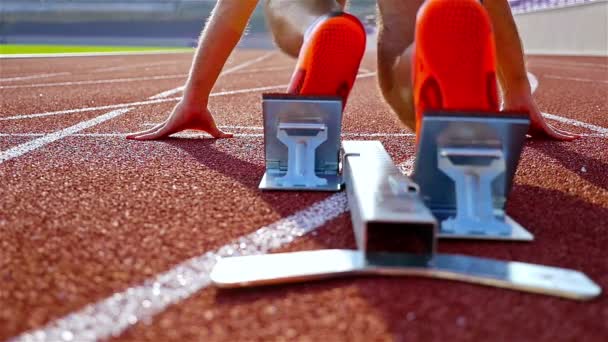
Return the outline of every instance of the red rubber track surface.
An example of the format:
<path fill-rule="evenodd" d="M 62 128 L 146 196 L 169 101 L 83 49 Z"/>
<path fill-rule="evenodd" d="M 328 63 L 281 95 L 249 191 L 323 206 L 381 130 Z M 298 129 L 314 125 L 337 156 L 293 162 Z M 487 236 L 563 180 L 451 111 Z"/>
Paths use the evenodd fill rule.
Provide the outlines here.
<path fill-rule="evenodd" d="M 205 136 L 176 137 L 156 142 L 131 142 L 118 135 L 147 128 L 163 120 L 176 101 L 135 106 L 131 111 L 38 148 L 0 164 L 0 341 L 37 328 L 157 275 L 188 259 L 203 254 L 331 196 L 323 193 L 262 193 L 256 188 L 264 170 L 260 91 L 211 98 L 210 108 L 220 126 L 240 126 L 226 129 L 241 134 L 232 139 L 215 140 Z M 453 282 L 414 278 L 370 278 L 345 279 L 241 291 L 218 291 L 210 286 L 161 312 L 149 322 L 135 324 L 115 339 L 130 341 L 259 340 L 494 340 L 599 341 L 608 338 L 608 299 L 605 295 L 586 303 Z M 551 120 L 557 127 L 590 135 L 571 143 L 536 140 L 528 141 L 517 174 L 508 212 L 536 236 L 534 243 L 439 242 L 440 251 L 552 265 L 584 271 L 606 291 L 608 287 L 608 134 Z M 192 55 L 188 54 L 0 60 L 0 79 L 59 73 L 65 74 L 40 78 L 0 81 L 0 118 L 143 101 L 156 94 L 183 85 Z M 542 111 L 608 129 L 608 58 L 529 56 L 527 64 L 540 83 L 535 95 Z M 414 138 L 393 133 L 408 133 L 384 103 L 374 76 L 358 79 L 346 109 L 343 130 L 348 133 L 382 133 L 383 137 L 347 137 L 351 139 L 380 139 L 397 164 L 414 154 Z M 93 118 L 116 109 L 100 110 L 0 121 L 0 152 Z M 213 92 L 287 84 L 295 61 L 278 53 L 221 78 Z M 348 212 L 277 251 L 355 247 Z M 237 50 L 225 68 L 257 58 L 268 51 Z M 120 81 L 112 83 L 47 85 L 59 83 L 169 76 L 175 78 Z M 375 70 L 375 56 L 365 57 L 362 73 Z"/>

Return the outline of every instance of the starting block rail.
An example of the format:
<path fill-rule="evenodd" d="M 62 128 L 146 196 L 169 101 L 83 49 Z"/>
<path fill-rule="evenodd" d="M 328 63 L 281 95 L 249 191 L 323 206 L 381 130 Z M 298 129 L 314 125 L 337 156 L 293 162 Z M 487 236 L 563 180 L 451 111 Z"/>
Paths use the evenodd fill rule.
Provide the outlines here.
<path fill-rule="evenodd" d="M 532 240 L 532 235 L 508 217 L 504 209 L 529 123 L 527 118 L 519 116 L 482 117 L 468 113 L 430 113 L 425 116 L 415 167 L 414 182 L 400 172 L 379 141 L 344 141 L 340 149 L 341 103 L 339 99 L 276 95 L 265 95 L 263 100 L 266 162 L 266 170 L 260 189 L 295 190 L 341 190 L 344 179 L 358 250 L 327 250 L 235 257 L 220 259 L 210 274 L 211 281 L 218 287 L 233 288 L 298 282 L 353 275 L 418 276 L 458 281 L 537 293 L 578 300 L 589 300 L 601 294 L 601 288 L 579 271 L 518 262 L 504 261 L 468 256 L 436 253 L 437 238 L 442 237 Z"/>

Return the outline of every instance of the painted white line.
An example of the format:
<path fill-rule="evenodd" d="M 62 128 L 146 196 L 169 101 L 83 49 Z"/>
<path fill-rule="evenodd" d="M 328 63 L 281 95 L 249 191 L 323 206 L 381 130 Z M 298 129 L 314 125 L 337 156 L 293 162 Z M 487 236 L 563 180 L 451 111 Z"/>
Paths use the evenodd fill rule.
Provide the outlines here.
<path fill-rule="evenodd" d="M 264 60 L 275 54 L 275 52 L 269 52 L 257 58 L 249 60 L 243 63 L 241 63 L 233 67 L 227 69 L 221 73 L 219 77 L 232 73 Z M 149 99 L 156 99 L 165 98 L 173 95 L 183 91 L 186 86 L 181 86 L 162 92 L 153 96 L 149 97 Z"/>
<path fill-rule="evenodd" d="M 543 65 L 551 67 L 556 66 L 556 67 L 565 66 L 569 66 L 581 68 L 608 68 L 608 64 L 596 63 L 574 62 L 559 61 L 551 60 L 531 60 L 527 63 L 538 65 Z"/>
<path fill-rule="evenodd" d="M 568 77 L 553 75 L 544 75 L 543 78 L 572 81 L 585 82 L 597 83 L 604 84 L 608 84 L 608 80 L 592 79 L 584 78 L 572 77 Z"/>
<path fill-rule="evenodd" d="M 346 195 L 342 192 L 334 195 L 292 215 L 242 237 L 214 251 L 207 252 L 181 263 L 169 270 L 136 286 L 89 305 L 78 311 L 51 322 L 43 328 L 25 333 L 9 340 L 13 342 L 38 341 L 94 341 L 107 339 L 118 335 L 136 323 L 150 321 L 152 317 L 163 311 L 169 306 L 182 301 L 210 285 L 209 275 L 214 265 L 220 257 L 263 254 L 273 249 L 279 248 L 290 243 L 296 239 L 315 230 L 348 211 Z"/>
<path fill-rule="evenodd" d="M 134 106 L 140 106 L 168 102 L 172 102 L 181 100 L 181 97 L 175 97 L 171 98 L 167 98 L 119 104 L 94 107 L 87 107 L 76 109 L 30 114 L 22 114 L 6 117 L 0 117 L 0 121 L 5 121 L 27 119 L 50 116 L 85 112 L 110 109 L 122 108 Z M 250 88 L 237 90 L 212 93 L 209 97 L 232 95 L 262 91 L 281 89 L 287 88 L 288 84 L 284 84 L 278 85 L 264 87 Z M 357 76 L 357 78 L 365 78 L 375 76 L 376 72 Z"/>
<path fill-rule="evenodd" d="M 131 110 L 130 108 L 117 110 L 104 114 L 90 120 L 84 121 L 64 129 L 16 146 L 5 151 L 0 152 L 0 164 L 12 159 L 23 155 L 31 151 L 66 137 L 67 136 L 91 127 L 116 117 L 121 115 Z"/>
<path fill-rule="evenodd" d="M 143 77 L 127 78 L 109 79 L 103 80 L 81 81 L 62 82 L 54 83 L 44 83 L 34 84 L 20 85 L 0 86 L 0 89 L 30 88 L 64 86 L 87 85 L 105 84 L 120 83 L 142 81 L 161 80 L 168 79 L 185 78 L 188 76 L 184 74 L 177 74 L 173 75 L 167 75 L 153 76 Z"/>
<path fill-rule="evenodd" d="M 182 99 L 180 97 L 175 97 L 171 98 L 167 98 L 134 102 L 119 104 L 94 107 L 87 107 L 76 109 L 30 114 L 23 114 L 6 117 L 0 117 L 0 121 L 6 121 L 28 119 L 51 116 L 86 112 L 111 109 L 123 108 L 135 106 L 140 106 L 170 102 L 176 102 Z M 281 85 L 243 89 L 213 93 L 209 97 L 223 96 L 257 92 L 285 88 L 286 84 Z"/>
<path fill-rule="evenodd" d="M 72 73 L 68 72 L 60 72 L 58 73 L 53 73 L 41 74 L 25 76 L 17 77 L 4 78 L 0 78 L 0 82 L 18 81 L 25 80 L 44 78 L 48 78 L 58 76 L 66 75 L 70 75 Z"/>
<path fill-rule="evenodd" d="M 531 89 L 532 94 L 536 91 L 539 85 L 539 83 L 537 77 L 533 74 L 529 72 L 527 72 L 527 75 Z"/>
<path fill-rule="evenodd" d="M 583 122 L 577 120 L 571 119 L 556 115 L 547 113 L 542 113 L 544 117 L 556 121 L 568 124 L 573 126 L 585 128 L 602 134 L 608 134 L 608 128 L 606 128 L 599 126 Z"/>
<path fill-rule="evenodd" d="M 149 63 L 135 64 L 123 66 L 119 66 L 103 68 L 93 70 L 92 72 L 96 73 L 105 72 L 116 71 L 127 70 L 136 68 L 140 68 L 145 67 L 143 68 L 151 67 L 169 65 L 175 65 L 180 63 L 180 61 L 163 61 L 161 62 Z"/>
<path fill-rule="evenodd" d="M 364 133 L 348 132 L 341 135 L 344 137 L 415 137 L 415 134 L 407 133 Z M 71 134 L 71 136 L 80 137 L 90 137 L 94 138 L 99 137 L 125 137 L 131 133 L 82 133 L 80 134 Z M 0 137 L 44 137 L 53 133 L 0 133 Z M 208 134 L 201 132 L 200 133 L 194 132 L 182 132 L 171 135 L 171 137 L 184 138 L 209 137 Z M 236 137 L 263 137 L 263 133 L 238 133 L 233 135 Z M 224 127 L 220 126 L 218 127 L 222 128 Z"/>
<path fill-rule="evenodd" d="M 126 56 L 149 55 L 179 54 L 190 54 L 194 52 L 194 48 L 192 51 L 174 50 L 145 51 L 125 52 L 108 52 L 86 53 L 65 53 L 43 54 L 0 54 L 0 59 L 11 59 L 34 58 L 54 58 L 77 57 L 92 57 L 115 56 Z"/>
<path fill-rule="evenodd" d="M 178 86 L 178 87 L 164 91 L 158 94 L 149 97 L 149 99 L 163 99 L 181 92 L 185 89 L 185 86 Z"/>
<path fill-rule="evenodd" d="M 267 72 L 282 71 L 293 70 L 295 66 L 284 66 L 280 67 L 274 67 L 260 68 L 256 68 L 238 71 L 231 74 L 237 74 L 245 74 L 254 73 Z"/>

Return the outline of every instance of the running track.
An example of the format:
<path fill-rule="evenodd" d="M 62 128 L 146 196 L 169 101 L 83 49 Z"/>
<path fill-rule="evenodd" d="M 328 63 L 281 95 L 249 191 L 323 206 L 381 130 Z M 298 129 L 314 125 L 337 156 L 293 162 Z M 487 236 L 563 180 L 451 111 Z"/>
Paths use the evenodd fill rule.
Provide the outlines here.
<path fill-rule="evenodd" d="M 214 91 L 210 107 L 220 125 L 237 136 L 229 140 L 214 140 L 192 131 L 157 143 L 126 141 L 124 135 L 162 121 L 176 102 L 192 56 L 186 54 L 0 60 L 0 339 L 81 341 L 106 338 L 125 341 L 262 340 L 396 340 L 400 341 L 501 340 L 592 341 L 608 338 L 608 297 L 584 303 L 458 283 L 414 278 L 358 278 L 240 291 L 219 291 L 209 286 L 207 275 L 217 256 L 278 251 L 355 247 L 344 194 L 262 193 L 256 188 L 264 170 L 260 93 L 284 89 L 294 62 L 277 52 L 242 50 L 234 53 Z M 523 261 L 580 269 L 608 291 L 608 58 L 530 57 L 527 65 L 539 82 L 535 97 L 555 126 L 584 134 L 583 138 L 571 143 L 531 140 L 527 143 L 510 202 L 509 213 L 537 236 L 534 243 L 440 242 L 440 251 Z M 374 56 L 367 55 L 346 112 L 343 128 L 346 139 L 376 139 L 382 141 L 394 160 L 406 170 L 414 149 L 412 133 L 403 129 L 383 101 L 376 87 Z"/>

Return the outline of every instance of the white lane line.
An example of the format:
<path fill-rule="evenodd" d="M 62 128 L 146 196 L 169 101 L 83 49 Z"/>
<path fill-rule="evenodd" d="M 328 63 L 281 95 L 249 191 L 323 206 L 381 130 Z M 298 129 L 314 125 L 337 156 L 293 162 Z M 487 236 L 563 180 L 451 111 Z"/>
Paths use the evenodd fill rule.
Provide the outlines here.
<path fill-rule="evenodd" d="M 587 82 L 604 84 L 608 84 L 608 80 L 593 79 L 585 78 L 573 77 L 569 77 L 553 75 L 543 75 L 542 77 L 544 78 L 560 80 L 564 80 L 582 82 Z"/>
<path fill-rule="evenodd" d="M 234 72 L 231 74 L 245 74 L 254 73 L 267 72 L 282 71 L 293 70 L 295 66 L 284 66 L 280 67 L 276 67 L 256 68 L 250 69 Z"/>
<path fill-rule="evenodd" d="M 546 113 L 542 113 L 544 117 L 556 121 L 568 124 L 573 126 L 585 128 L 602 134 L 608 134 L 608 128 L 606 128 L 599 126 L 579 121 L 552 114 Z"/>
<path fill-rule="evenodd" d="M 528 63 L 538 65 L 542 65 L 552 67 L 568 66 L 582 68 L 608 68 L 608 64 L 596 63 L 574 62 L 569 62 L 549 60 L 529 60 Z"/>
<path fill-rule="evenodd" d="M 134 106 L 139 106 L 177 101 L 181 100 L 181 97 L 157 99 L 136 102 L 102 106 L 94 107 L 87 107 L 75 109 L 29 114 L 22 114 L 6 117 L 0 117 L 0 121 L 5 121 L 27 119 L 50 116 L 77 113 L 100 110 L 122 108 Z M 239 94 L 280 89 L 286 88 L 289 84 L 281 84 L 272 86 L 252 88 L 212 93 L 210 97 L 218 96 L 222 96 Z M 357 76 L 357 78 L 365 78 L 375 76 L 375 72 Z"/>
<path fill-rule="evenodd" d="M 270 57 L 276 53 L 274 52 L 270 52 L 254 59 L 249 60 L 243 63 L 241 63 L 233 67 L 227 69 L 220 74 L 220 77 L 237 71 L 259 62 L 264 60 Z M 156 99 L 165 98 L 173 95 L 183 91 L 185 87 L 184 85 L 171 89 L 149 97 L 149 99 Z"/>
<path fill-rule="evenodd" d="M 149 99 L 163 99 L 181 92 L 185 89 L 185 86 L 178 86 L 178 87 L 171 89 L 149 97 Z"/>
<path fill-rule="evenodd" d="M 0 117 L 0 121 L 6 121 L 28 119 L 51 116 L 86 112 L 93 111 L 139 106 L 171 102 L 176 102 L 182 99 L 180 97 L 175 97 L 171 98 L 168 98 L 149 100 L 127 103 L 94 107 L 87 107 L 76 109 L 30 114 L 23 114 L 6 117 Z M 287 87 L 286 83 L 281 85 L 253 88 L 242 89 L 212 93 L 210 97 L 222 96 L 239 94 L 278 89 Z"/>
<path fill-rule="evenodd" d="M 131 110 L 130 108 L 117 110 L 104 114 L 90 120 L 84 121 L 64 129 L 16 146 L 7 150 L 0 152 L 0 164 L 12 159 L 23 155 L 31 151 L 66 137 L 67 136 L 78 132 L 96 125 L 121 115 Z"/>
<path fill-rule="evenodd" d="M 348 211 L 346 195 L 342 192 L 334 195 L 292 215 L 242 237 L 214 251 L 207 252 L 181 263 L 167 271 L 145 281 L 141 284 L 130 288 L 87 306 L 80 310 L 53 321 L 41 329 L 30 331 L 9 340 L 13 342 L 38 341 L 90 341 L 103 340 L 118 335 L 136 323 L 150 321 L 152 317 L 174 304 L 182 301 L 210 285 L 209 275 L 214 265 L 220 257 L 263 254 L 288 244 L 298 238 L 315 230 Z"/>
<path fill-rule="evenodd" d="M 16 77 L 4 78 L 0 78 L 0 82 L 18 81 L 25 80 L 44 78 L 46 78 L 65 75 L 69 75 L 72 73 L 68 72 L 58 72 L 60 73 L 55 73 L 39 74 L 26 76 Z"/>
<path fill-rule="evenodd" d="M 254 130 L 263 130 L 263 126 L 247 126 L 229 125 L 218 125 L 218 128 L 223 129 L 235 129 Z M 144 123 L 143 126 L 157 126 L 162 123 Z"/>
<path fill-rule="evenodd" d="M 195 51 L 192 48 L 192 51 L 176 50 L 143 51 L 123 52 L 107 52 L 85 53 L 62 53 L 40 54 L 0 54 L 0 59 L 12 59 L 35 58 L 53 58 L 76 57 L 87 57 L 120 56 L 152 55 L 177 54 L 190 54 Z"/>
<path fill-rule="evenodd" d="M 44 83 L 34 84 L 20 85 L 0 86 L 0 89 L 30 88 L 32 88 L 62 86 L 88 85 L 105 84 L 120 83 L 142 81 L 161 80 L 168 79 L 185 78 L 188 76 L 185 74 L 177 74 L 173 75 L 169 75 L 151 76 L 143 77 L 127 78 L 109 79 L 103 80 L 81 81 L 60 82 L 56 83 Z"/>
<path fill-rule="evenodd" d="M 415 137 L 415 134 L 409 133 L 367 133 L 347 132 L 342 134 L 343 137 Z M 99 137 L 125 137 L 131 133 L 81 133 L 79 134 L 71 134 L 71 136 L 80 137 L 90 137 L 94 138 Z M 49 135 L 54 133 L 0 133 L 0 137 L 41 137 Z M 186 138 L 190 138 L 209 137 L 208 134 L 200 132 L 182 132 L 171 135 L 171 137 Z M 236 137 L 263 137 L 263 133 L 238 133 L 233 135 Z M 222 128 L 224 127 L 220 126 L 218 127 Z"/>
<path fill-rule="evenodd" d="M 103 68 L 96 69 L 91 72 L 97 73 L 104 72 L 116 71 L 127 70 L 136 68 L 140 68 L 145 67 L 143 68 L 151 67 L 169 65 L 175 65 L 181 63 L 181 61 L 175 61 L 171 60 L 173 61 L 166 61 L 151 63 L 147 63 L 135 64 L 123 66 L 118 66 Z"/>
<path fill-rule="evenodd" d="M 527 75 L 531 89 L 531 92 L 534 93 L 537 89 L 539 85 L 539 82 L 536 76 L 533 74 L 529 72 L 527 72 Z"/>

